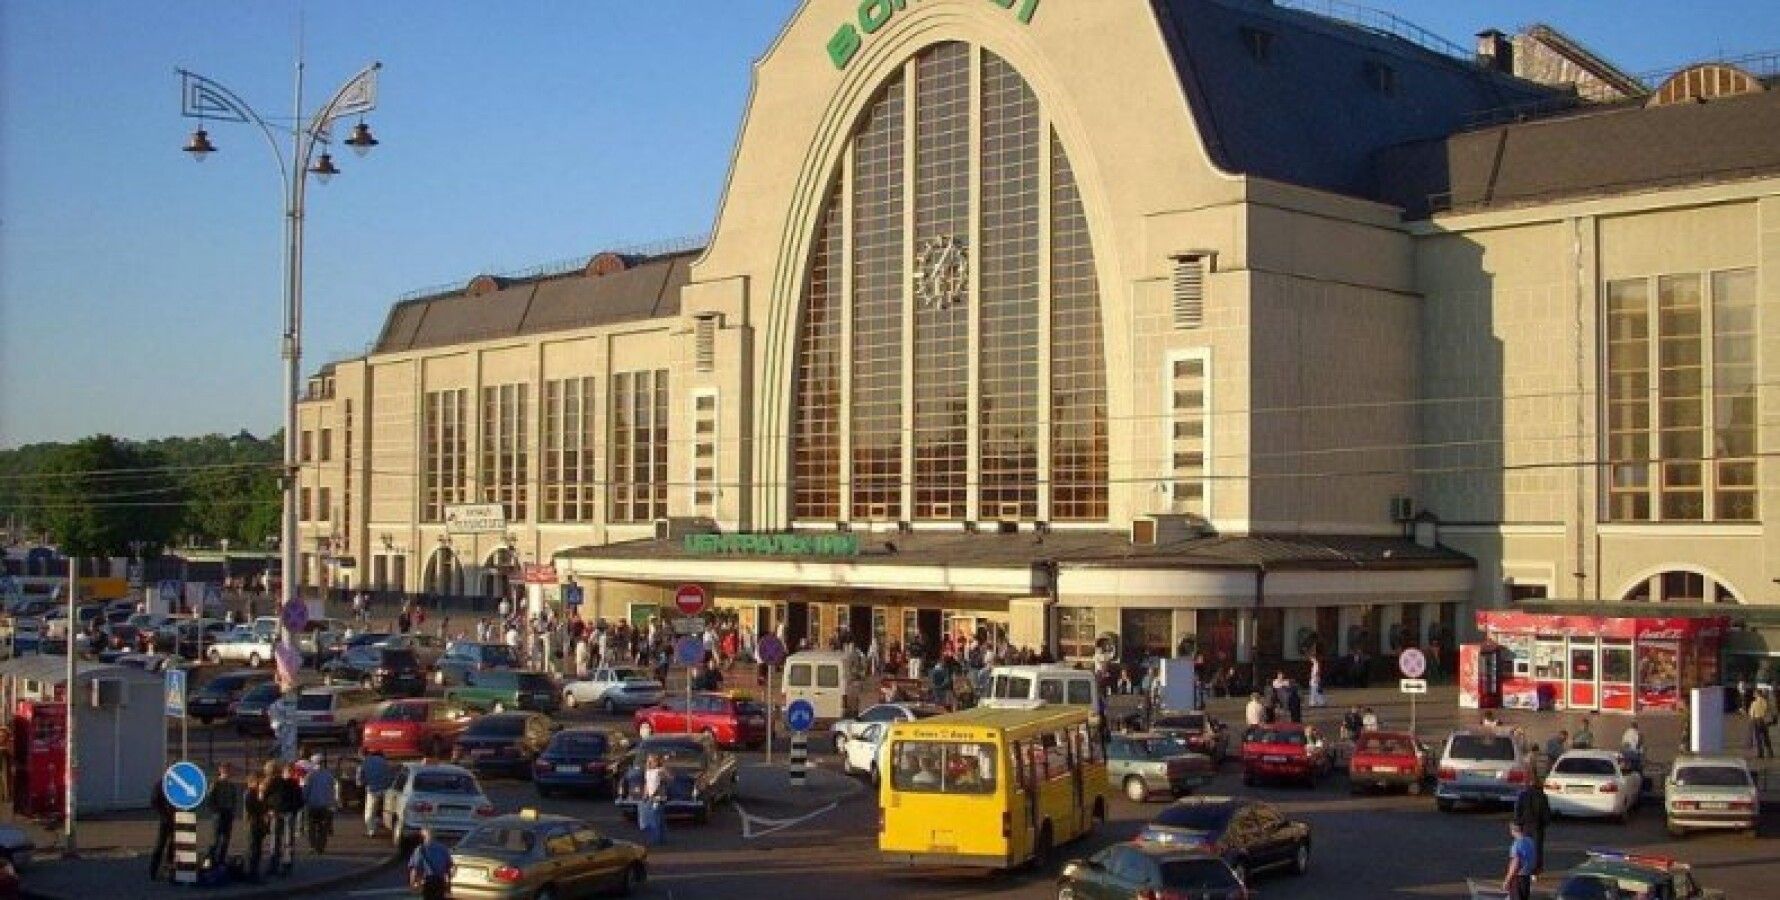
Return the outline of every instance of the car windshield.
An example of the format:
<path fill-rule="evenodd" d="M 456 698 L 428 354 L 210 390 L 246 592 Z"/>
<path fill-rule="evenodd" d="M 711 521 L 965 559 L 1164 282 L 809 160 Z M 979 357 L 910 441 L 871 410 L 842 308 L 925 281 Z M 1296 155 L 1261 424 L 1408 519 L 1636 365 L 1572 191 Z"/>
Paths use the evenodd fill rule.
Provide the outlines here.
<path fill-rule="evenodd" d="M 738 715 L 745 716 L 765 716 L 765 709 L 761 704 L 749 701 L 738 701 L 735 706 Z"/>
<path fill-rule="evenodd" d="M 519 690 L 538 692 L 546 692 L 551 690 L 552 686 L 548 677 L 542 674 L 534 673 L 525 673 L 518 676 L 516 680 L 516 685 Z"/>
<path fill-rule="evenodd" d="M 640 669 L 616 669 L 611 672 L 612 679 L 616 681 L 647 680 L 651 680 L 652 676 L 644 670 Z"/>
<path fill-rule="evenodd" d="M 475 780 L 467 774 L 435 771 L 436 772 L 422 772 L 416 775 L 413 781 L 413 791 L 419 793 L 448 794 L 478 794 Z"/>
<path fill-rule="evenodd" d="M 481 646 L 480 651 L 481 661 L 485 666 L 494 667 L 508 666 L 509 667 L 517 665 L 517 660 L 511 648 L 503 644 L 488 644 Z"/>
<path fill-rule="evenodd" d="M 1190 752 L 1189 748 L 1185 741 L 1178 738 L 1164 737 L 1155 737 L 1132 742 L 1149 756 L 1167 756 L 1180 755 Z"/>
<path fill-rule="evenodd" d="M 1452 738 L 1447 755 L 1454 758 L 1510 762 L 1514 762 L 1516 755 L 1513 741 L 1510 737 L 1464 734 L 1456 734 Z"/>
<path fill-rule="evenodd" d="M 1157 717 L 1153 720 L 1153 726 L 1157 728 L 1163 728 L 1187 730 L 1203 730 L 1205 726 L 1205 719 L 1203 715 L 1169 715 Z"/>
<path fill-rule="evenodd" d="M 1250 730 L 1247 741 L 1255 743 L 1298 745 L 1302 747 L 1306 742 L 1305 732 L 1299 730 L 1257 728 Z"/>
<path fill-rule="evenodd" d="M 1682 786 L 1717 787 L 1748 787 L 1750 783 L 1749 773 L 1740 767 L 1728 766 L 1684 766 L 1677 769 L 1674 779 L 1676 784 Z"/>
<path fill-rule="evenodd" d="M 1163 862 L 1160 867 L 1163 884 L 1169 888 L 1188 891 L 1203 890 L 1229 890 L 1238 889 L 1242 886 L 1228 865 L 1219 859 L 1183 859 Z"/>
<path fill-rule="evenodd" d="M 411 668 L 418 667 L 417 659 L 411 650 L 387 649 L 381 650 L 381 661 L 383 665 L 391 667 L 406 667 Z"/>
<path fill-rule="evenodd" d="M 933 741 L 896 741 L 892 750 L 892 782 L 897 790 L 921 793 L 990 794 L 994 792 L 997 778 L 995 748 L 985 744 Z"/>
<path fill-rule="evenodd" d="M 561 732 L 553 740 L 553 749 L 578 754 L 603 755 L 608 749 L 608 740 L 606 734 L 595 732 Z"/>
<path fill-rule="evenodd" d="M 523 734 L 525 727 L 525 719 L 518 716 L 489 716 L 474 721 L 466 731 L 466 736 L 495 736 L 508 737 Z"/>
<path fill-rule="evenodd" d="M 672 770 L 700 770 L 706 765 L 706 755 L 702 747 L 689 743 L 647 745 L 637 759 L 642 760 L 651 755 L 659 757 L 664 766 Z"/>
<path fill-rule="evenodd" d="M 455 849 L 460 852 L 467 851 L 481 851 L 505 854 L 525 854 L 530 852 L 535 844 L 535 833 L 527 829 L 493 826 L 489 826 L 472 831 L 459 841 Z"/>
<path fill-rule="evenodd" d="M 1552 770 L 1553 774 L 1565 775 L 1610 776 L 1616 774 L 1616 768 L 1612 760 L 1596 757 L 1580 757 L 1572 756 L 1558 759 Z"/>
<path fill-rule="evenodd" d="M 254 701 L 270 701 L 279 696 L 281 689 L 275 682 L 268 682 L 256 686 L 248 691 L 242 698 L 243 702 Z"/>
<path fill-rule="evenodd" d="M 1395 737 L 1371 735 L 1362 735 L 1355 748 L 1356 753 L 1380 755 L 1411 755 L 1414 751 L 1406 739 Z"/>
<path fill-rule="evenodd" d="M 202 688 L 199 693 L 209 695 L 225 695 L 240 689 L 247 683 L 248 679 L 244 676 L 222 676 L 213 680 Z"/>
<path fill-rule="evenodd" d="M 333 705 L 334 694 L 328 693 L 305 693 L 298 696 L 297 709 L 301 711 L 326 711 L 331 709 Z"/>
<path fill-rule="evenodd" d="M 1236 809 L 1235 804 L 1223 803 L 1201 803 L 1197 804 L 1174 805 L 1164 809 L 1157 817 L 1154 824 L 1167 827 L 1206 832 L 1220 832 Z"/>
<path fill-rule="evenodd" d="M 375 720 L 382 722 L 423 722 L 427 720 L 427 709 L 423 704 L 397 703 L 387 705 L 376 715 Z"/>

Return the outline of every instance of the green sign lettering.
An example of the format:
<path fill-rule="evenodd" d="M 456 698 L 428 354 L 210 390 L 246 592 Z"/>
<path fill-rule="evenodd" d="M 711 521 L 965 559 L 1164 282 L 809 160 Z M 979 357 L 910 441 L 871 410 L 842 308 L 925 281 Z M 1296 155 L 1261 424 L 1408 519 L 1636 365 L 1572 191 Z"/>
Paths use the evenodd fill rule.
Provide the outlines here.
<path fill-rule="evenodd" d="M 694 534 L 685 536 L 683 546 L 688 554 L 704 556 L 723 555 L 753 556 L 851 557 L 858 555 L 860 544 L 858 536 L 851 533 L 838 532 L 818 534 L 775 533 Z"/>
<path fill-rule="evenodd" d="M 837 69 L 845 69 L 857 55 L 863 44 L 863 35 L 871 35 L 883 28 L 895 14 L 907 8 L 909 0 L 861 0 L 856 10 L 855 21 L 843 22 L 827 42 L 826 47 L 829 58 Z M 1016 19 L 1022 25 L 1030 24 L 1042 0 L 987 0 L 1002 9 L 1013 11 Z"/>

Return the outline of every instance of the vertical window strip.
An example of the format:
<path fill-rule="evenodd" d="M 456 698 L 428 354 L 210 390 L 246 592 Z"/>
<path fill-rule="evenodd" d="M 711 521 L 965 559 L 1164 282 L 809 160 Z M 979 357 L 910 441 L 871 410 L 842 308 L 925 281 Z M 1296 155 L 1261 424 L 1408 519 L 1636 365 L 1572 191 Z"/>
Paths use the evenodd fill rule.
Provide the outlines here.
<path fill-rule="evenodd" d="M 840 185 L 838 178 L 823 205 L 804 290 L 804 309 L 795 374 L 797 415 L 791 456 L 794 518 L 833 521 L 840 518 L 841 436 L 841 357 L 843 288 L 841 278 L 842 233 Z"/>
<path fill-rule="evenodd" d="M 969 263 L 971 54 L 969 44 L 950 42 L 928 48 L 916 61 L 914 212 L 916 259 L 912 261 L 918 286 L 914 315 L 913 430 L 914 453 L 913 518 L 927 520 L 962 520 L 967 514 L 969 301 L 962 292 L 949 299 L 941 283 L 953 274 L 952 266 Z"/>
<path fill-rule="evenodd" d="M 1051 396 L 1052 518 L 1058 521 L 1104 521 L 1108 515 L 1109 449 L 1104 351 L 1096 265 L 1079 192 L 1063 143 L 1054 132 L 1050 137 L 1052 225 L 1052 355 Z"/>
<path fill-rule="evenodd" d="M 1729 521 L 1757 521 L 1757 318 L 1755 269 L 1739 269 L 1714 273 L 1711 278 L 1712 387 L 1711 396 L 1713 519 Z"/>
<path fill-rule="evenodd" d="M 1038 291 L 1039 115 L 1037 100 L 1024 80 L 1009 64 L 993 54 L 984 53 L 982 71 L 982 146 L 981 150 L 982 238 L 980 245 L 980 514 L 984 519 L 1038 519 Z"/>
<path fill-rule="evenodd" d="M 1210 513 L 1207 502 L 1209 465 L 1209 405 L 1210 365 L 1208 355 L 1202 352 L 1170 358 L 1166 374 L 1169 387 L 1169 438 L 1170 500 L 1173 512 L 1208 517 Z"/>
<path fill-rule="evenodd" d="M 853 517 L 869 519 L 896 519 L 902 516 L 901 500 L 903 435 L 902 430 L 902 295 L 907 263 L 903 253 L 903 183 L 904 79 L 900 74 L 889 79 L 868 111 L 854 144 L 853 249 L 852 421 Z"/>
<path fill-rule="evenodd" d="M 1702 459 L 1705 455 L 1703 343 L 1703 301 L 1700 277 L 1691 274 L 1663 276 L 1658 279 L 1657 347 L 1658 445 L 1662 460 L 1660 467 L 1660 513 L 1662 520 L 1699 521 L 1706 517 Z"/>
<path fill-rule="evenodd" d="M 1645 521 L 1651 517 L 1651 446 L 1650 324 L 1648 282 L 1642 278 L 1609 283 L 1606 294 L 1607 418 L 1606 422 L 1608 473 L 1607 477 L 1608 519 L 1615 521 Z"/>

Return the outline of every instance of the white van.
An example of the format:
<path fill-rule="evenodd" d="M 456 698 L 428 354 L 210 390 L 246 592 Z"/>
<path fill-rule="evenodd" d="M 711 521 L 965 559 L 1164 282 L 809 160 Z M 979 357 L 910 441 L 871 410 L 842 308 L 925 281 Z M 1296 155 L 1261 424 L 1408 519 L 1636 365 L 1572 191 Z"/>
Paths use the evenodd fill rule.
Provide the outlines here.
<path fill-rule="evenodd" d="M 990 670 L 987 695 L 977 705 L 995 708 L 1028 708 L 1042 704 L 1088 707 L 1097 722 L 1104 713 L 1104 704 L 1093 672 L 1058 664 L 996 666 Z"/>
<path fill-rule="evenodd" d="M 806 651 L 791 655 L 785 663 L 782 688 L 786 704 L 798 699 L 806 700 L 813 706 L 817 720 L 832 721 L 854 717 L 857 713 L 856 691 L 858 687 L 853 659 L 849 654 L 837 651 Z"/>

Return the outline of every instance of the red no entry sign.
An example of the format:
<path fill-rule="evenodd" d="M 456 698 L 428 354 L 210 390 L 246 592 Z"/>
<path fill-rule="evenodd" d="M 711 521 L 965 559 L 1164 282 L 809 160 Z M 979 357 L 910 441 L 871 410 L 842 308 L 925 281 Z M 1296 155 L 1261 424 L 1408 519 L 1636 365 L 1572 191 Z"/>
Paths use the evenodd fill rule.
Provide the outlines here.
<path fill-rule="evenodd" d="M 689 616 L 696 616 L 705 610 L 708 600 L 707 593 L 702 586 L 695 584 L 683 584 L 677 590 L 675 596 L 675 605 L 682 614 Z"/>

